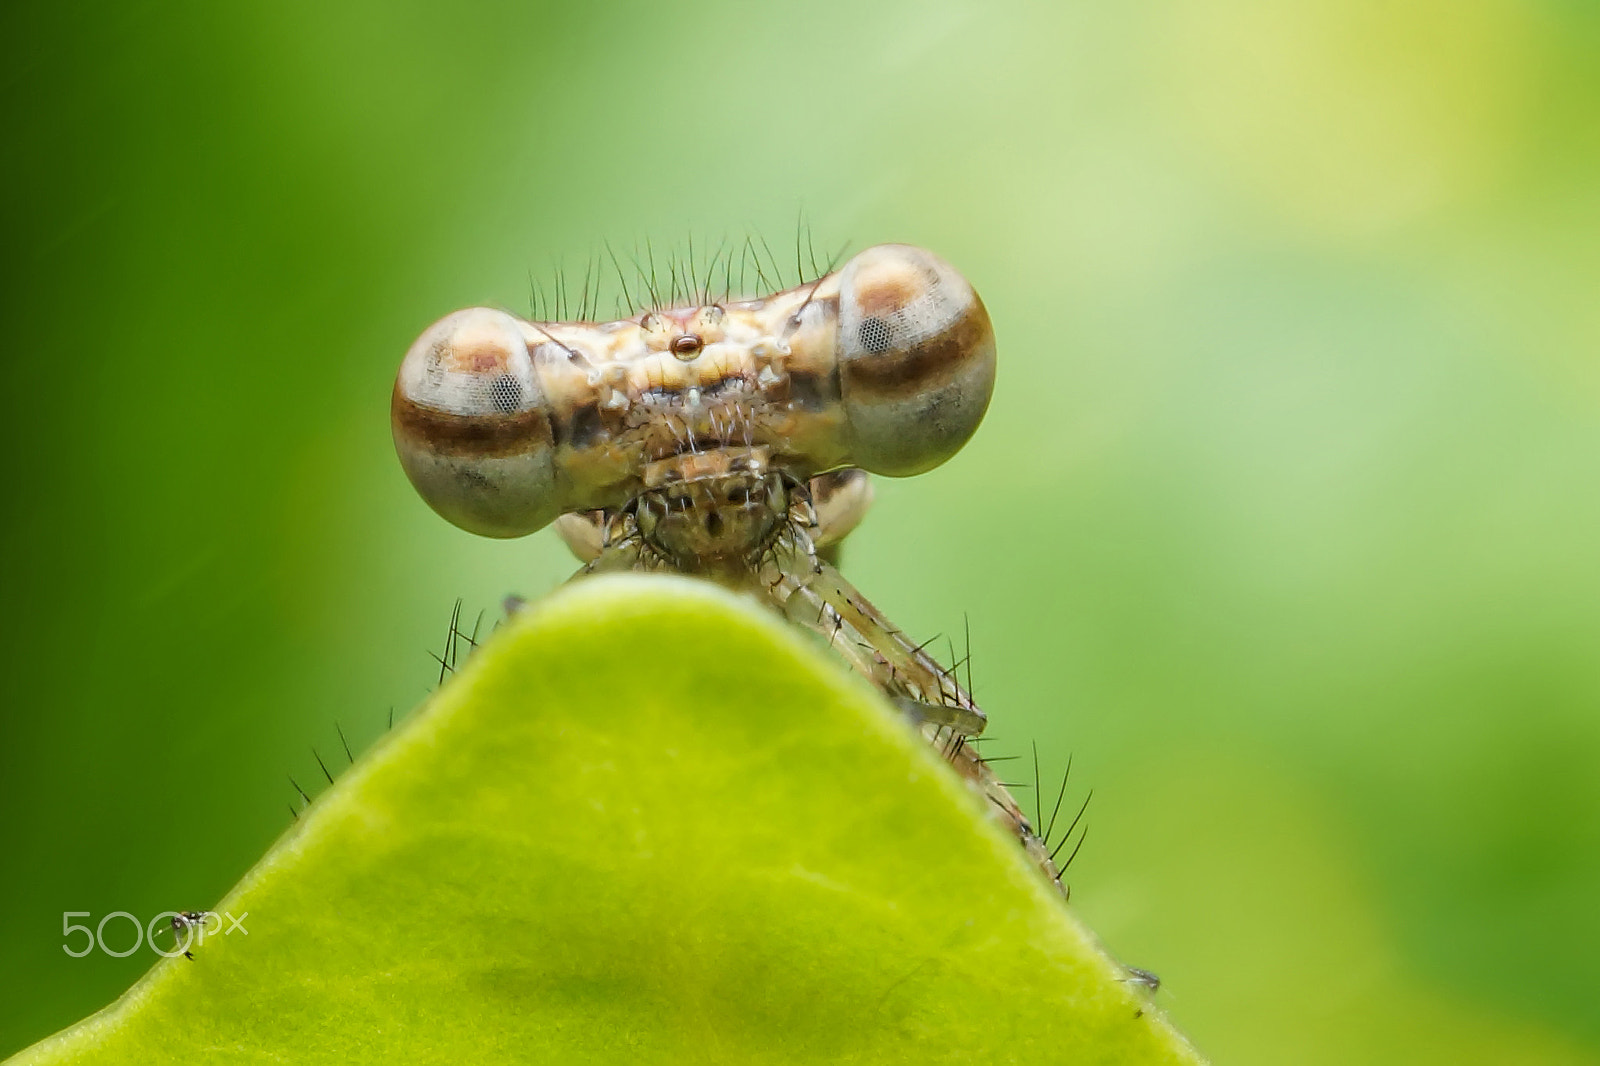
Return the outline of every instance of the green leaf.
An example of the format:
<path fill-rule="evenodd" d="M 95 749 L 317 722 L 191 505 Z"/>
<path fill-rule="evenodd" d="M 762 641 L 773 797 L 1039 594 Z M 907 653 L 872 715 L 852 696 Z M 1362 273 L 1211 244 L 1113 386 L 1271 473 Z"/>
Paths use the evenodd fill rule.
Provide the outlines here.
<path fill-rule="evenodd" d="M 164 959 L 112 1007 L 19 1055 L 15 1062 L 248 1062 L 854 1062 L 1191 1063 L 1199 1060 L 1099 948 L 967 787 L 868 688 L 763 609 L 700 581 L 631 575 L 578 582 L 504 627 L 437 695 L 328 789 L 217 908 L 245 918 L 246 933 L 210 937 L 190 960 Z"/>

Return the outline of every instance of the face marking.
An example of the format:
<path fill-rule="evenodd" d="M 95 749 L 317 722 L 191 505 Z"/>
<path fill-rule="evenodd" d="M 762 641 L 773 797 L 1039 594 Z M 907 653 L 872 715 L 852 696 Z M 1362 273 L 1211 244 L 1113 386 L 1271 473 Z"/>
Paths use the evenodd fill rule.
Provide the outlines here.
<path fill-rule="evenodd" d="M 641 282 L 659 306 L 636 317 L 607 322 L 533 322 L 483 307 L 454 313 L 426 330 L 403 360 L 393 394 L 393 432 L 401 463 L 421 495 L 446 518 L 470 530 L 500 537 L 530 533 L 551 522 L 591 573 L 615 569 L 667 569 L 705 577 L 751 593 L 818 635 L 879 689 L 980 793 L 1058 889 L 1055 865 L 1013 797 L 969 744 L 987 720 L 955 675 L 886 620 L 829 562 L 841 539 L 860 522 L 873 495 L 867 472 L 903 477 L 930 469 L 954 454 L 978 427 L 992 391 L 996 353 L 987 311 L 969 284 L 943 260 L 914 246 L 884 245 L 864 250 L 836 271 L 761 298 L 664 306 L 653 273 Z"/>

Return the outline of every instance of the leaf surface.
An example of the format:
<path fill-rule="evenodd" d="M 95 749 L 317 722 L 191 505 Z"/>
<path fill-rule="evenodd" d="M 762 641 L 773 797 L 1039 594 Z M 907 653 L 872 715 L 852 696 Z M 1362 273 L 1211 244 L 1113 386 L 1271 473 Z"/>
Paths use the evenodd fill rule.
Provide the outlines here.
<path fill-rule="evenodd" d="M 863 684 L 762 608 L 700 581 L 624 574 L 572 584 L 502 628 L 423 708 L 402 722 L 313 804 L 217 908 L 241 916 L 249 933 L 210 937 L 190 960 L 163 959 L 112 1007 L 20 1054 L 14 1062 L 762 1062 L 1187 1063 L 1199 1060 L 1095 942 L 963 783 Z"/>

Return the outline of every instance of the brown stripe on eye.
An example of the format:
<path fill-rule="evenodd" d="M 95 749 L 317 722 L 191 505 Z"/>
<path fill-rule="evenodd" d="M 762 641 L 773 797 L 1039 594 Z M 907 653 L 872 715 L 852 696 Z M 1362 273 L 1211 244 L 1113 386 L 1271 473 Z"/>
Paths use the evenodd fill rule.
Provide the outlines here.
<path fill-rule="evenodd" d="M 959 376 L 985 346 L 992 345 L 992 328 L 985 308 L 975 295 L 970 309 L 947 328 L 912 347 L 898 351 L 873 351 L 866 342 L 882 340 L 874 335 L 858 339 L 865 351 L 840 362 L 844 388 L 858 400 L 862 391 L 889 397 L 911 395 L 941 386 Z M 863 319 L 861 333 L 867 334 L 874 319 Z"/>
<path fill-rule="evenodd" d="M 420 406 L 400 394 L 398 383 L 391 404 L 391 417 L 395 433 L 420 447 L 441 455 L 489 457 L 499 457 L 523 454 L 552 444 L 552 430 L 547 414 L 538 407 L 510 414 L 480 415 L 463 415 Z"/>

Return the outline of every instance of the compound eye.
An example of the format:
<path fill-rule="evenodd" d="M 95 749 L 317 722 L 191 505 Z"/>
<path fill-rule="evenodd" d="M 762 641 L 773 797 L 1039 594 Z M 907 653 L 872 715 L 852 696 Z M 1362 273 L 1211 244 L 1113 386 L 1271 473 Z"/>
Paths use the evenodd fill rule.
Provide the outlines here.
<path fill-rule="evenodd" d="M 464 529 L 487 536 L 512 537 L 530 533 L 548 524 L 561 510 L 554 469 L 554 449 L 548 408 L 520 322 L 509 314 L 484 307 L 455 312 L 429 327 L 411 347 L 400 368 L 394 387 L 391 409 L 393 435 L 398 456 L 413 486 L 439 514 Z"/>
<path fill-rule="evenodd" d="M 841 394 L 854 464 L 873 473 L 907 477 L 936 467 L 960 449 L 976 429 L 988 405 L 994 382 L 995 352 L 992 328 L 983 304 L 967 281 L 943 260 L 922 249 L 904 245 L 880 245 L 857 254 L 841 270 L 838 351 Z"/>

